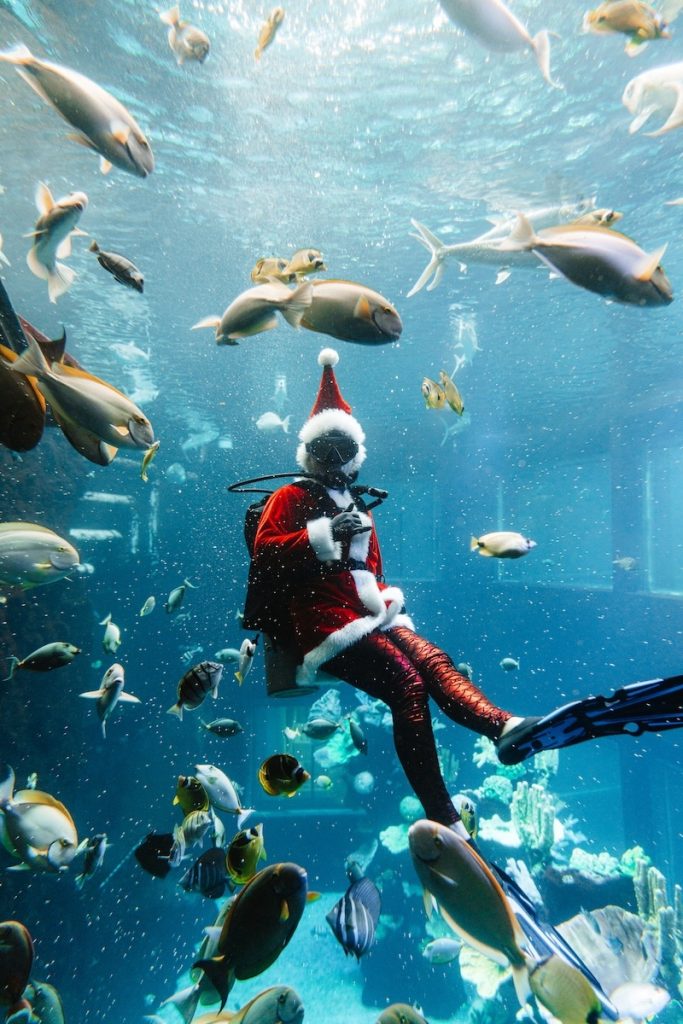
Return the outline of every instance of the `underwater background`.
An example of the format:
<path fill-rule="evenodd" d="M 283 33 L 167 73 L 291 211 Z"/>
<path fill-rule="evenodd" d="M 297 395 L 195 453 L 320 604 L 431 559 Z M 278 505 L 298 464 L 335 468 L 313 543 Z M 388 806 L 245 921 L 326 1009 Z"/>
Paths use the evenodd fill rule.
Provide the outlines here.
<path fill-rule="evenodd" d="M 254 475 L 295 470 L 296 434 L 310 412 L 320 380 L 317 354 L 331 339 L 284 325 L 225 349 L 191 326 L 246 289 L 255 260 L 311 245 L 322 250 L 329 275 L 363 282 L 391 299 L 404 321 L 400 342 L 376 347 L 338 342 L 337 380 L 368 438 L 361 481 L 390 491 L 376 517 L 387 580 L 402 587 L 417 630 L 473 669 L 476 684 L 514 714 L 541 714 L 569 700 L 680 671 L 683 618 L 683 445 L 680 295 L 683 210 L 663 204 L 683 194 L 680 135 L 632 136 L 620 95 L 631 76 L 659 63 L 683 60 L 683 27 L 630 61 L 619 37 L 581 34 L 582 4 L 517 0 L 513 9 L 530 27 L 552 29 L 551 67 L 563 90 L 548 88 L 531 57 L 491 55 L 451 23 L 435 0 L 291 0 L 277 37 L 257 64 L 253 47 L 270 6 L 252 1 L 183 4 L 181 13 L 208 33 L 213 47 L 204 65 L 176 66 L 155 3 L 127 0 L 0 1 L 0 41 L 81 71 L 122 100 L 153 143 L 157 169 L 145 182 L 117 171 L 101 176 L 94 155 L 66 140 L 67 126 L 5 65 L 0 66 L 0 228 L 11 265 L 2 276 L 15 308 L 52 338 L 65 326 L 68 350 L 91 371 L 130 395 L 151 419 L 161 446 L 146 485 L 130 451 L 103 469 L 81 459 L 56 428 L 20 459 L 0 448 L 0 518 L 42 523 L 66 538 L 73 529 L 116 530 L 112 539 L 73 541 L 88 569 L 52 586 L 10 593 L 0 608 L 0 655 L 20 657 L 56 638 L 83 650 L 72 666 L 51 675 L 19 674 L 0 685 L 0 759 L 67 804 L 82 836 L 105 832 L 111 844 L 100 872 L 78 891 L 72 876 L 6 871 L 13 859 L 1 852 L 0 917 L 25 922 L 36 943 L 35 975 L 59 988 L 68 1021 L 137 1023 L 174 992 L 218 906 L 141 870 L 131 853 L 149 831 L 170 832 L 179 819 L 172 802 L 178 775 L 215 763 L 243 788 L 242 801 L 263 824 L 268 863 L 289 859 L 304 866 L 321 899 L 307 909 L 292 942 L 267 973 L 233 988 L 227 1006 L 235 1010 L 268 984 L 291 984 L 300 993 L 308 1020 L 370 1024 L 390 1002 L 418 1003 L 429 1020 L 513 1020 L 515 995 L 480 1000 L 454 964 L 430 965 L 420 953 L 428 938 L 422 901 L 408 853 L 382 841 L 368 870 L 382 890 L 384 923 L 374 949 L 358 963 L 346 957 L 322 918 L 347 886 L 344 858 L 404 821 L 399 804 L 409 793 L 385 725 L 365 723 L 368 755 L 347 749 L 342 763 L 322 768 L 312 740 L 286 741 L 282 729 L 305 721 L 311 700 L 279 701 L 266 698 L 261 650 L 243 687 L 227 666 L 213 713 L 240 720 L 245 733 L 224 741 L 199 728 L 204 709 L 179 720 L 165 713 L 188 666 L 243 642 L 240 620 L 249 561 L 242 530 L 248 498 L 227 493 L 229 483 Z M 516 269 L 498 285 L 495 267 L 448 263 L 440 287 L 405 297 L 426 264 L 426 252 L 409 236 L 413 217 L 450 244 L 486 232 L 489 217 L 592 199 L 625 215 L 619 227 L 649 252 L 668 241 L 665 263 L 676 301 L 665 309 L 618 306 L 538 270 Z M 578 840 L 544 852 L 540 868 L 568 869 L 572 848 L 617 859 L 637 846 L 666 877 L 670 902 L 683 873 L 681 738 L 675 733 L 602 740 L 564 751 L 544 785 Z M 83 238 L 74 244 L 75 283 L 55 306 L 25 264 L 39 180 L 57 196 L 82 189 L 90 200 L 79 226 L 104 248 L 124 253 L 145 273 L 144 296 L 121 287 L 101 270 Z M 432 709 L 450 792 L 478 794 L 482 816 L 510 814 L 483 789 L 496 766 L 474 763 L 476 738 Z M 109 612 L 120 627 L 127 689 L 143 702 L 116 708 L 103 741 L 94 708 L 77 694 L 97 688 L 108 663 L 100 623 Z M 630 877 L 609 863 L 610 898 L 600 899 L 586 864 L 554 887 L 553 921 L 612 902 L 637 911 Z M 327 791 L 308 783 L 290 800 L 272 799 L 258 786 L 257 768 L 269 753 L 293 752 L 315 778 L 325 769 L 334 783 Z M 472 554 L 469 537 L 498 529 L 516 529 L 538 542 L 528 558 L 504 563 Z M 454 369 L 465 355 L 456 377 L 466 414 L 425 409 L 421 379 Z M 256 418 L 271 409 L 291 416 L 290 434 L 257 430 Z M 166 615 L 162 601 L 185 579 L 192 581 L 180 614 Z M 333 682 L 345 714 L 360 705 L 352 686 Z M 275 405 L 277 379 L 286 377 L 287 403 Z M 111 346 L 132 343 L 143 353 L 123 357 Z M 138 614 L 151 593 L 158 599 L 153 615 Z M 593 899 L 573 891 L 585 875 Z M 520 661 L 514 672 L 499 666 L 506 656 Z M 683 1020 L 675 1001 L 666 1019 Z"/>

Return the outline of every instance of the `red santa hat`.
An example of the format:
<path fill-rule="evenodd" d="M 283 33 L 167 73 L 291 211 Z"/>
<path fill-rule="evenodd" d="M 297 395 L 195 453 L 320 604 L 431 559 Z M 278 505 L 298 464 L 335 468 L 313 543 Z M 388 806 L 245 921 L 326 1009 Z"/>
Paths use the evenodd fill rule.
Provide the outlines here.
<path fill-rule="evenodd" d="M 360 424 L 351 414 L 351 407 L 344 399 L 338 386 L 334 370 L 339 360 L 338 352 L 330 348 L 321 350 L 317 361 L 322 368 L 322 376 L 317 396 L 309 417 L 299 433 L 300 444 L 297 450 L 297 463 L 303 469 L 311 473 L 314 467 L 306 446 L 316 438 L 332 430 L 341 431 L 353 439 L 359 448 L 355 457 L 342 468 L 349 473 L 359 469 L 366 457 L 366 450 L 364 446 L 365 435 Z"/>

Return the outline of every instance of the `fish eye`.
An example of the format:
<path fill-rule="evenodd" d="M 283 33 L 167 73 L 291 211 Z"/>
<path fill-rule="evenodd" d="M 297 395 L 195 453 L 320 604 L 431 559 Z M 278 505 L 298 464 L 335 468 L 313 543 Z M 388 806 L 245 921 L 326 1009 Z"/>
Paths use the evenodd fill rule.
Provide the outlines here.
<path fill-rule="evenodd" d="M 386 306 L 382 307 L 382 312 L 386 314 L 390 314 L 392 311 L 390 307 Z"/>
<path fill-rule="evenodd" d="M 441 836 L 437 835 L 434 838 L 434 845 L 438 848 L 442 848 L 444 844 L 442 839 Z"/>

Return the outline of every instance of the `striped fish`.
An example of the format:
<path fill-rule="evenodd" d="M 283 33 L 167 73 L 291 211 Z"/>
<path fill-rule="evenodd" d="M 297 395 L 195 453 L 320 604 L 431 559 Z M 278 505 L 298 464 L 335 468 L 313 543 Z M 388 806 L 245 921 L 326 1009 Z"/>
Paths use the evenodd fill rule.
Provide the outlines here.
<path fill-rule="evenodd" d="M 375 941 L 376 929 L 380 914 L 380 894 L 374 883 L 366 876 L 351 884 L 344 895 L 325 917 L 346 955 L 352 954 L 358 959 L 372 947 Z"/>

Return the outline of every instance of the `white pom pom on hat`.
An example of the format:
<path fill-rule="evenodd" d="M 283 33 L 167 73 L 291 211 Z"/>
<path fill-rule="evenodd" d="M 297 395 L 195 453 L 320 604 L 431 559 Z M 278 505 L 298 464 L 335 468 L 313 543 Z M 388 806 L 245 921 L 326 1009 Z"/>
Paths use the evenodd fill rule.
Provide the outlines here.
<path fill-rule="evenodd" d="M 339 361 L 339 355 L 333 348 L 325 348 L 318 354 L 318 364 L 321 366 L 331 366 L 333 367 L 337 365 Z"/>

